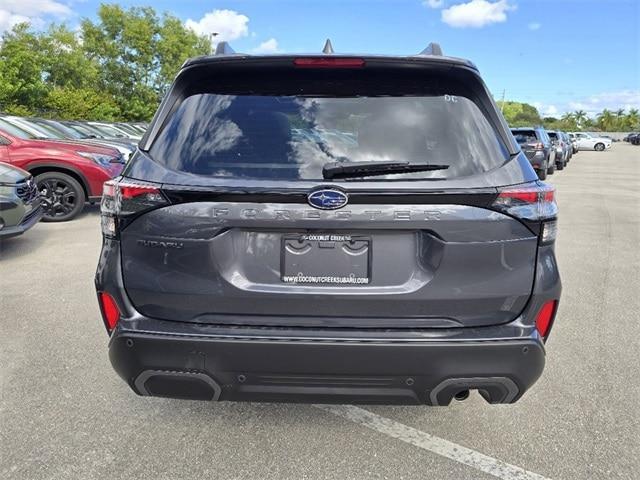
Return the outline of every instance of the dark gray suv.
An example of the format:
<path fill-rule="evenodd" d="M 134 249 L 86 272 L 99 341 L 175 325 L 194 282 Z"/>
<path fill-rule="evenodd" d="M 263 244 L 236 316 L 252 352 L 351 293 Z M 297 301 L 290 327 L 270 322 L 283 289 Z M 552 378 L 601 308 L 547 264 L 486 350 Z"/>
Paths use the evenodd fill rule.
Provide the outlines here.
<path fill-rule="evenodd" d="M 475 66 L 469 61 L 442 56 L 437 44 L 414 56 L 344 56 L 335 54 L 255 56 L 236 54 L 223 44 L 214 55 L 186 61 L 122 176 L 105 184 L 102 206 L 103 245 L 95 281 L 102 317 L 110 335 L 109 354 L 113 367 L 137 394 L 192 399 L 446 405 L 476 389 L 489 403 L 514 403 L 541 375 L 545 361 L 545 343 L 553 323 L 562 290 L 554 253 L 557 209 L 552 186 L 541 183 L 504 122 Z"/>
<path fill-rule="evenodd" d="M 523 127 L 519 128 L 512 128 L 511 131 L 517 142 L 535 170 L 540 180 L 545 180 L 548 174 L 553 174 L 556 168 L 557 158 L 555 145 L 545 129 L 542 127 Z"/>
<path fill-rule="evenodd" d="M 29 172 L 0 161 L 0 240 L 20 235 L 34 226 L 41 220 L 43 213 L 39 192 L 35 181 Z M 0 144 L 0 150 L 4 146 Z"/>

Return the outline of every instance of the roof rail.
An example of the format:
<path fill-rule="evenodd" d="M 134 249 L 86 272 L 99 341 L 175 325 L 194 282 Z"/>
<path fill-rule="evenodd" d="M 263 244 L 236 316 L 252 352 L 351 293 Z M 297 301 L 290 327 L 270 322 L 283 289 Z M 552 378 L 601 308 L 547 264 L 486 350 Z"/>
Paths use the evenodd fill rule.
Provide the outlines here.
<path fill-rule="evenodd" d="M 215 50 L 214 55 L 232 55 L 236 53 L 226 41 L 221 41 L 223 42 L 218 43 Z"/>
<path fill-rule="evenodd" d="M 441 46 L 437 43 L 431 42 L 433 43 L 429 43 L 427 47 L 418 54 L 420 55 L 424 55 L 443 56 L 443 52 Z"/>
<path fill-rule="evenodd" d="M 331 42 L 330 39 L 327 39 L 325 43 L 324 47 L 322 51 L 323 54 L 333 54 L 334 52 L 334 50 Z"/>

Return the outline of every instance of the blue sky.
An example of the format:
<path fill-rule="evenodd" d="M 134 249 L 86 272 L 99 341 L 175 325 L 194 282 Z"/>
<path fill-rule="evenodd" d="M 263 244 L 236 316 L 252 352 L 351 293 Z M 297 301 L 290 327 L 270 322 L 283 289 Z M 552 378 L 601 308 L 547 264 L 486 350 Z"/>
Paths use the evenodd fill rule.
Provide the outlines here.
<path fill-rule="evenodd" d="M 330 37 L 337 52 L 361 52 L 403 54 L 417 53 L 431 41 L 440 42 L 446 55 L 468 57 L 477 64 L 495 97 L 500 98 L 504 89 L 507 99 L 533 103 L 545 114 L 559 115 L 563 112 L 579 109 L 596 112 L 604 108 L 640 108 L 640 0 L 389 0 L 385 1 L 345 0 L 279 0 L 231 0 L 221 1 L 169 0 L 151 1 L 124 0 L 112 2 L 126 7 L 136 5 L 151 5 L 160 12 L 167 11 L 179 17 L 190 27 L 202 33 L 219 32 L 218 38 L 228 39 L 237 51 L 313 52 L 321 49 L 325 38 Z M 37 28 L 45 28 L 50 21 L 64 22 L 73 27 L 84 17 L 94 18 L 100 2 L 92 0 L 0 0 L 0 32 L 19 20 L 29 20 Z"/>

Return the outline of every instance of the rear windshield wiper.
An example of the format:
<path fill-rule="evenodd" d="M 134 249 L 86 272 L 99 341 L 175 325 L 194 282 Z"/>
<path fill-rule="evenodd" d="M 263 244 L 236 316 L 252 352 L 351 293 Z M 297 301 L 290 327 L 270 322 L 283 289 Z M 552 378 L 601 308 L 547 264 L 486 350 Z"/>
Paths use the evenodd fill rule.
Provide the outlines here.
<path fill-rule="evenodd" d="M 328 163 L 323 166 L 323 179 L 336 179 L 353 178 L 391 174 L 396 174 L 431 171 L 442 170 L 448 169 L 450 165 L 424 164 L 391 161 L 393 162 L 342 162 Z"/>

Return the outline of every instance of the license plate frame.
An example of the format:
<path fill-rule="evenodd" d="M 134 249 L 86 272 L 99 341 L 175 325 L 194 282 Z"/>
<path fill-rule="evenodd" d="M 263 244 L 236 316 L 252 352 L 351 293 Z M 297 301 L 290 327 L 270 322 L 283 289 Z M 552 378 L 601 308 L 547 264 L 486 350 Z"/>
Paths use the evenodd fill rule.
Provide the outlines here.
<path fill-rule="evenodd" d="M 370 285 L 372 280 L 371 270 L 372 258 L 372 238 L 368 235 L 316 232 L 283 234 L 282 238 L 280 258 L 280 279 L 282 283 L 290 285 L 338 287 L 336 286 L 353 287 Z"/>

